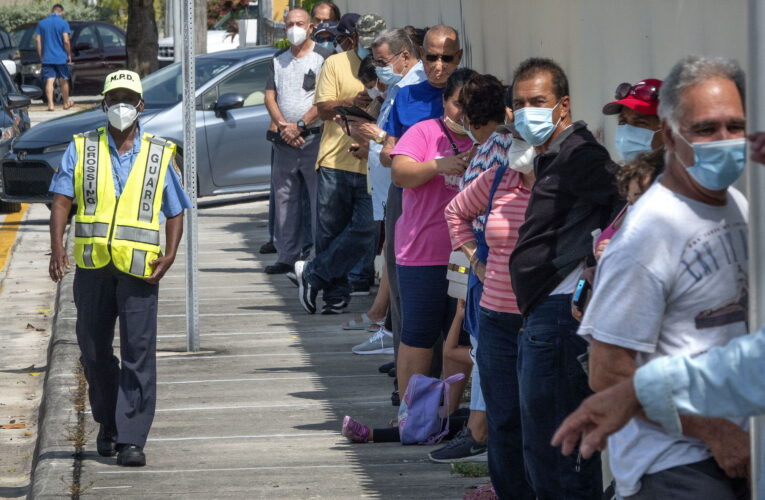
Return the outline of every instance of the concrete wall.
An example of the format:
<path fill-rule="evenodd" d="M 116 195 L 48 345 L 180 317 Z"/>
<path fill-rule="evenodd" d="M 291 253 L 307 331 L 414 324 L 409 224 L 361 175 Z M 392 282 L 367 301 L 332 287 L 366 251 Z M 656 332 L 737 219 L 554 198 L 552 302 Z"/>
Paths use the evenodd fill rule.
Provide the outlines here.
<path fill-rule="evenodd" d="M 507 82 L 511 77 L 513 67 L 529 56 L 552 57 L 564 67 L 570 80 L 574 118 L 587 120 L 593 131 L 610 147 L 616 119 L 604 117 L 600 111 L 603 104 L 612 98 L 616 85 L 624 81 L 634 82 L 647 77 L 663 78 L 680 57 L 692 53 L 733 57 L 743 64 L 747 62 L 746 36 L 747 20 L 746 2 L 741 0 L 415 0 L 335 0 L 343 12 L 375 12 L 385 17 L 392 28 L 410 24 L 423 27 L 440 23 L 452 25 L 460 30 L 466 51 L 465 63 L 478 71 L 491 73 Z"/>

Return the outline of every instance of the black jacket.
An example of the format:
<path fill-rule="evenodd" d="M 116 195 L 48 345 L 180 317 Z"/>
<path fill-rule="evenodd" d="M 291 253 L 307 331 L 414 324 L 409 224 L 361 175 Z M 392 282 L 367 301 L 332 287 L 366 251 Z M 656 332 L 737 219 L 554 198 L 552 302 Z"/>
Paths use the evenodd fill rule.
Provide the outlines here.
<path fill-rule="evenodd" d="M 554 140 L 549 150 L 535 158 L 536 181 L 533 187 L 524 222 L 520 228 L 518 242 L 510 258 L 510 268 L 512 284 L 521 312 L 527 314 L 585 259 L 592 256 L 593 242 L 591 231 L 606 227 L 625 202 L 618 197 L 614 174 L 618 166 L 611 159 L 606 149 L 598 143 L 583 121 L 574 123 Z"/>

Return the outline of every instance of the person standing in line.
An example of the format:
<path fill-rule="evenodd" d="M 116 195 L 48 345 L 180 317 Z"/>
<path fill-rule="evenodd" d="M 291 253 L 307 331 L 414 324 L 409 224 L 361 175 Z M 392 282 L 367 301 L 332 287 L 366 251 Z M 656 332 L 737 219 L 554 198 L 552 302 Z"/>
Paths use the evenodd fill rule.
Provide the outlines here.
<path fill-rule="evenodd" d="M 322 1 L 315 4 L 314 5 L 311 10 L 311 14 L 312 21 L 316 24 L 328 22 L 338 23 L 341 17 L 340 11 L 337 5 L 330 1 Z"/>
<path fill-rule="evenodd" d="M 183 211 L 192 204 L 183 190 L 174 162 L 176 144 L 142 131 L 138 118 L 144 107 L 140 77 L 132 71 L 120 70 L 106 76 L 102 106 L 108 117 L 108 125 L 75 136 L 64 154 L 60 168 L 54 175 L 50 189 L 54 194 L 50 223 L 51 251 L 49 274 L 54 282 L 60 282 L 70 265 L 63 241 L 68 216 L 76 199 L 74 258 L 76 265 L 73 289 L 77 314 L 76 331 L 93 417 L 100 425 L 96 450 L 103 457 L 117 456 L 117 465 L 142 467 L 147 462 L 143 450 L 154 416 L 156 401 L 156 349 L 159 282 L 174 262 L 183 230 Z M 120 332 L 120 360 L 113 353 L 114 325 L 118 319 Z M 160 244 L 160 227 L 165 218 L 166 247 L 163 254 Z"/>
<path fill-rule="evenodd" d="M 524 221 L 518 232 L 518 241 L 509 259 L 512 286 L 523 318 L 523 325 L 518 338 L 518 375 L 525 464 L 531 485 L 538 499 L 593 499 L 603 496 L 600 456 L 581 461 L 574 457 L 563 457 L 548 445 L 557 425 L 591 393 L 586 375 L 577 358 L 587 351 L 587 343 L 576 334 L 579 324 L 571 314 L 571 298 L 586 260 L 592 260 L 592 230 L 604 228 L 624 204 L 618 196 L 614 175 L 618 167 L 590 132 L 585 122 L 572 120 L 568 81 L 563 69 L 551 59 L 531 58 L 522 62 L 515 71 L 513 81 L 513 99 L 514 127 L 521 137 L 536 150 L 534 183 Z"/>
<path fill-rule="evenodd" d="M 55 4 L 52 8 L 50 15 L 38 23 L 35 29 L 36 48 L 41 64 L 41 78 L 44 82 L 46 96 L 48 104 L 48 111 L 54 111 L 54 83 L 57 78 L 63 97 L 63 106 L 65 110 L 70 108 L 74 105 L 69 96 L 69 81 L 71 77 L 69 65 L 72 61 L 70 41 L 71 30 L 68 22 L 63 19 L 64 10 L 62 4 Z"/>
<path fill-rule="evenodd" d="M 316 183 L 316 172 L 314 167 L 319 147 L 319 141 L 317 135 L 321 133 L 321 124 L 316 107 L 313 103 L 317 80 L 324 62 L 332 53 L 315 43 L 310 37 L 312 26 L 309 21 L 308 12 L 302 9 L 294 9 L 288 13 L 285 24 L 287 37 L 292 47 L 278 53 L 274 57 L 266 87 L 265 103 L 271 118 L 277 125 L 280 138 L 273 143 L 274 157 L 272 172 L 272 181 L 274 188 L 275 228 L 274 241 L 278 256 L 276 263 L 265 268 L 266 274 L 283 274 L 292 270 L 303 249 L 303 190 L 307 191 L 310 202 L 309 216 L 313 233 L 315 229 Z"/>
<path fill-rule="evenodd" d="M 295 274 L 298 285 L 298 297 L 304 310 L 310 314 L 316 313 L 318 291 L 323 291 L 324 304 L 321 314 L 339 314 L 345 312 L 350 300 L 351 287 L 348 282 L 348 274 L 371 245 L 374 237 L 371 198 L 367 190 L 367 171 L 366 160 L 356 158 L 352 152 L 353 140 L 348 130 L 333 121 L 338 106 L 357 106 L 364 109 L 372 100 L 357 75 L 362 59 L 370 53 L 369 47 L 376 36 L 385 29 L 385 20 L 376 14 L 359 15 L 350 13 L 342 17 L 336 29 L 336 42 L 343 51 L 327 59 L 318 78 L 315 97 L 319 118 L 325 120 L 316 165 L 318 172 L 317 201 L 317 229 L 315 237 L 315 259 L 295 262 Z"/>

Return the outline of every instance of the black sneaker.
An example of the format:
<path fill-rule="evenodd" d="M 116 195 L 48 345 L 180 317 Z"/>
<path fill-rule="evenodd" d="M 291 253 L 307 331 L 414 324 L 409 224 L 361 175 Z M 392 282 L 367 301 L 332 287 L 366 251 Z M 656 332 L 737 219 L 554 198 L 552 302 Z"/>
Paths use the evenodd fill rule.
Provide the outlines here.
<path fill-rule="evenodd" d="M 392 406 L 400 406 L 400 397 L 399 392 L 398 390 L 394 390 L 391 395 L 391 400 Z"/>
<path fill-rule="evenodd" d="M 311 314 L 315 314 L 316 310 L 316 298 L 318 294 L 318 290 L 313 288 L 304 275 L 304 271 L 306 263 L 305 261 L 297 261 L 295 264 L 295 275 L 298 282 L 298 293 L 300 302 L 305 311 Z"/>
<path fill-rule="evenodd" d="M 108 431 L 104 425 L 100 425 L 99 431 L 97 437 L 97 451 L 100 456 L 107 457 L 113 457 L 116 453 L 116 432 L 112 431 Z"/>
<path fill-rule="evenodd" d="M 119 448 L 117 459 L 117 464 L 122 466 L 135 467 L 145 466 L 146 462 L 145 454 L 143 452 L 142 448 L 136 445 L 126 444 L 121 444 Z"/>
<path fill-rule="evenodd" d="M 395 364 L 394 362 L 390 362 L 379 366 L 378 369 L 379 373 L 381 373 L 386 374 L 390 372 L 390 370 L 394 368 Z"/>
<path fill-rule="evenodd" d="M 260 255 L 261 254 L 269 254 L 276 253 L 277 251 L 273 243 L 274 242 L 269 241 L 261 246 L 259 250 Z"/>
<path fill-rule="evenodd" d="M 283 263 L 276 263 L 265 267 L 264 272 L 267 274 L 284 274 L 289 272 L 293 270 L 293 266 Z"/>
<path fill-rule="evenodd" d="M 429 459 L 434 462 L 439 463 L 478 462 L 487 462 L 487 443 L 478 443 L 472 436 L 468 427 L 464 427 L 451 441 L 441 448 L 435 450 L 429 454 Z"/>
<path fill-rule="evenodd" d="M 338 314 L 342 314 L 347 312 L 348 302 L 342 299 L 336 301 L 324 304 L 321 314 L 325 315 Z"/>

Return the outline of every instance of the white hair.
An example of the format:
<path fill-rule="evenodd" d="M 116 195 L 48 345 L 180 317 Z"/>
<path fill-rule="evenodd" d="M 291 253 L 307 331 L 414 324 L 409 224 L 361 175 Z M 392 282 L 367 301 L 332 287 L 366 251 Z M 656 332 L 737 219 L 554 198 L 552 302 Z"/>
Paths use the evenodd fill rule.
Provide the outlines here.
<path fill-rule="evenodd" d="M 405 30 L 401 29 L 390 29 L 384 31 L 377 36 L 370 47 L 376 49 L 387 44 L 390 51 L 394 54 L 398 54 L 405 50 L 414 58 L 419 59 L 419 52 L 415 44 Z"/>
<path fill-rule="evenodd" d="M 675 64 L 668 75 L 664 80 L 660 91 L 658 113 L 660 118 L 667 121 L 674 130 L 678 128 L 681 103 L 684 91 L 688 88 L 701 83 L 712 78 L 719 77 L 731 80 L 736 85 L 743 103 L 745 98 L 745 76 L 743 71 L 735 60 L 719 57 L 707 57 L 695 55 L 686 57 Z"/>

